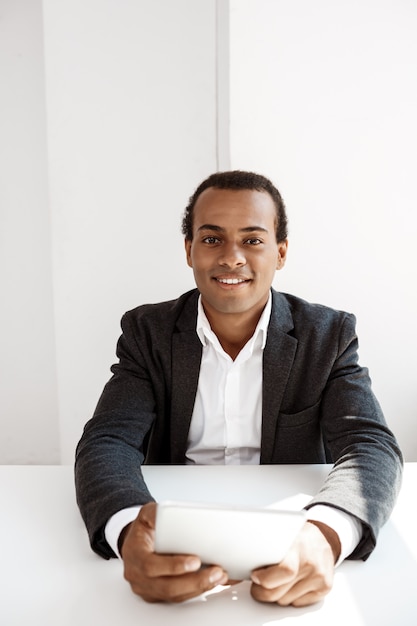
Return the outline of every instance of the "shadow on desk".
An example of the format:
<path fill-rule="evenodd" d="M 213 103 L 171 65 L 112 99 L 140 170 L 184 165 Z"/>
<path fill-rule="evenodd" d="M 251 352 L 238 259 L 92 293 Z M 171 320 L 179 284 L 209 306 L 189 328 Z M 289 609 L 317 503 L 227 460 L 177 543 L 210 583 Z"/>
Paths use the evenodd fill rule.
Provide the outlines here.
<path fill-rule="evenodd" d="M 376 549 L 366 562 L 345 561 L 337 574 L 337 584 L 345 587 L 349 598 L 349 602 L 354 603 L 356 612 L 361 621 L 355 622 L 355 626 L 359 624 L 386 626 L 415 626 L 417 622 L 417 558 L 403 540 L 394 522 L 390 520 L 381 530 Z"/>
<path fill-rule="evenodd" d="M 217 624 L 224 626 L 271 626 L 286 618 L 299 617 L 308 619 L 297 623 L 320 625 L 331 623 L 323 620 L 322 610 L 324 603 L 301 609 L 279 607 L 277 605 L 261 604 L 252 599 L 250 592 L 250 581 L 245 581 L 234 586 L 219 588 L 213 593 L 181 604 L 148 604 L 131 592 L 128 585 L 124 582 L 126 591 L 122 608 L 120 589 L 117 593 L 119 597 L 117 612 L 115 602 L 111 598 L 111 588 L 103 597 L 99 608 L 90 597 L 85 597 L 85 605 L 81 600 L 75 610 L 66 613 L 66 620 L 61 626 L 68 626 L 75 623 L 81 611 L 83 615 L 83 623 L 100 623 L 100 626 L 113 626 L 117 623 L 126 626 L 135 626 L 142 624 L 157 626 L 213 626 Z M 314 614 L 318 615 L 313 619 Z"/>

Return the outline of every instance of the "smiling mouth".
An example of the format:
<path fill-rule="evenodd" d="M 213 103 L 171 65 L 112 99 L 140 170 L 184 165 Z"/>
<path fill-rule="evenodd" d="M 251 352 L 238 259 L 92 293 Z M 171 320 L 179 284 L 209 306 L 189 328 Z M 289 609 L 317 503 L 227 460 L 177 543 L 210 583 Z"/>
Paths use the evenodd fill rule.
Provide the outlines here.
<path fill-rule="evenodd" d="M 249 280 L 248 279 L 238 278 L 216 278 L 215 280 L 223 284 L 230 285 L 235 285 L 237 284 L 249 282 Z"/>

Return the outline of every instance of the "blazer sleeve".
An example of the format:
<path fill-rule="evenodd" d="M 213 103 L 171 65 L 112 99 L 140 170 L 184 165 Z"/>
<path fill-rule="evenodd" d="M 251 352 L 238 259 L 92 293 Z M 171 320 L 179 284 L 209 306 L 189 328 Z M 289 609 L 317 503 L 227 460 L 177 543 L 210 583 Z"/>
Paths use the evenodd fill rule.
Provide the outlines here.
<path fill-rule="evenodd" d="M 104 538 L 104 527 L 110 517 L 123 508 L 145 503 L 153 499 L 147 488 L 142 475 L 141 466 L 144 460 L 146 443 L 154 421 L 156 409 L 155 386 L 152 380 L 152 366 L 144 348 L 146 339 L 138 337 L 132 316 L 126 314 L 122 320 L 122 334 L 117 347 L 118 364 L 111 367 L 113 375 L 105 387 L 92 418 L 86 425 L 76 450 L 75 471 L 75 480 L 77 500 L 81 514 L 85 522 L 93 550 L 105 558 L 116 556 Z"/>
<path fill-rule="evenodd" d="M 400 489 L 403 459 L 397 441 L 388 427 L 380 406 L 372 391 L 368 370 L 358 365 L 358 341 L 355 329 L 355 319 L 353 315 L 345 314 L 339 337 L 338 353 L 331 370 L 321 401 L 321 426 L 324 440 L 334 465 L 322 488 L 309 505 L 320 504 L 331 505 L 354 516 L 362 522 L 363 530 L 362 540 L 349 558 L 366 559 L 374 548 L 379 530 L 389 517 Z"/>

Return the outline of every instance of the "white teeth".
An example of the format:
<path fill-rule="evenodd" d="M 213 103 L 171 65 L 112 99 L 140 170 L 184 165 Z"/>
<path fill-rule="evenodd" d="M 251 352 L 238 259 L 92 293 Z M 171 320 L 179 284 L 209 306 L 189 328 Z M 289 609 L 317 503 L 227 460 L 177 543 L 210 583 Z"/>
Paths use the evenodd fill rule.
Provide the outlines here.
<path fill-rule="evenodd" d="M 219 282 L 226 284 L 236 284 L 241 283 L 246 281 L 244 279 L 240 279 L 234 278 L 236 279 L 218 279 Z"/>

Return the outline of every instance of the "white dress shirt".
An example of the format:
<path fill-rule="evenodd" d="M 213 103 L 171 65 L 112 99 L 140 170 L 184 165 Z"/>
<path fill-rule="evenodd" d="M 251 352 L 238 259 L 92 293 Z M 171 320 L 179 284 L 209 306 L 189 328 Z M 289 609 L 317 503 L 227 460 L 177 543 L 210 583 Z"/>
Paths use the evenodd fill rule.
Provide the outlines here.
<path fill-rule="evenodd" d="M 197 391 L 190 427 L 186 455 L 186 463 L 204 465 L 217 464 L 259 464 L 260 460 L 262 409 L 262 366 L 263 352 L 266 342 L 272 304 L 271 294 L 253 335 L 234 360 L 224 351 L 217 337 L 212 331 L 200 298 L 198 304 L 197 333 L 203 346 L 202 358 Z M 342 548 L 337 565 L 354 550 L 361 537 L 362 530 L 360 522 L 351 516 L 335 508 L 323 505 L 316 505 L 307 512 L 309 519 L 323 522 L 335 530 L 339 536 Z M 121 530 L 137 516 L 141 507 L 132 507 L 115 514 L 108 522 L 105 529 L 106 540 L 118 555 L 117 543 Z"/>
<path fill-rule="evenodd" d="M 198 305 L 197 333 L 203 346 L 203 350 L 197 392 L 189 432 L 186 462 L 203 465 L 216 464 L 260 464 L 260 453 L 262 412 L 262 360 L 271 310 L 271 296 L 269 299 L 253 335 L 234 360 L 224 351 L 217 337 L 213 332 L 204 311 L 200 297 Z"/>

